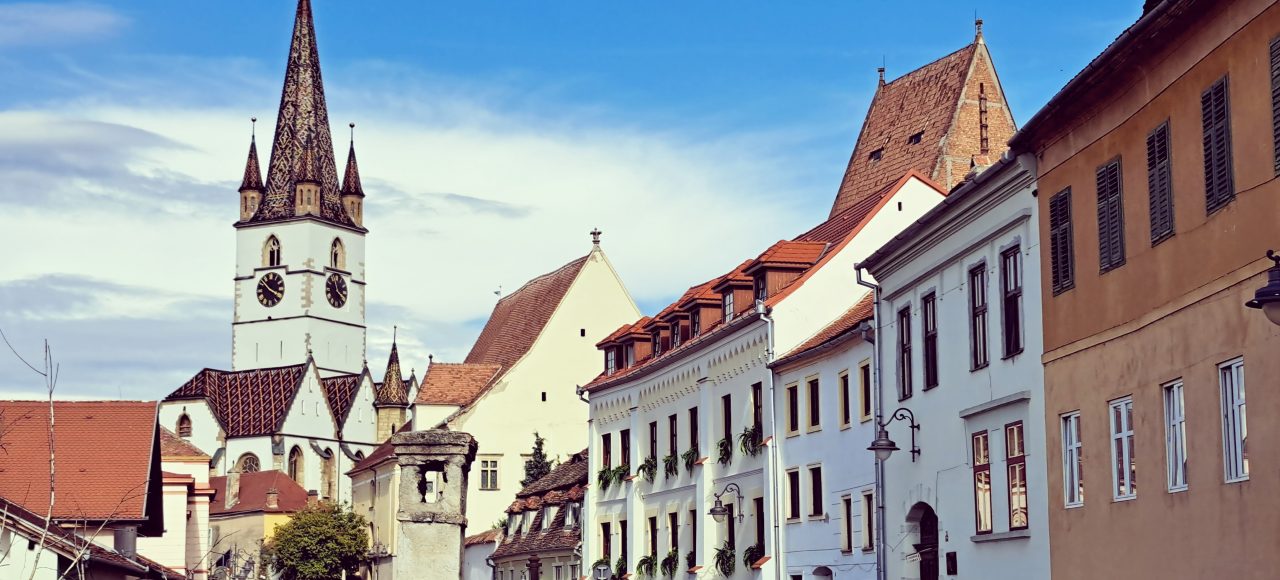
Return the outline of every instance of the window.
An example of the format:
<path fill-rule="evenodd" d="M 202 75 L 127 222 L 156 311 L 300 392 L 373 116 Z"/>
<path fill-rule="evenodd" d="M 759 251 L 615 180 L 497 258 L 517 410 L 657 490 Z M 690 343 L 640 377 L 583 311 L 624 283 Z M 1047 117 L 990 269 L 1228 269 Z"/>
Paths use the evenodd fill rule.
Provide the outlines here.
<path fill-rule="evenodd" d="M 1249 461 L 1247 449 L 1247 434 L 1245 388 L 1242 359 L 1237 359 L 1219 366 L 1220 385 L 1222 396 L 1225 478 L 1227 482 L 1243 481 L 1249 478 Z"/>
<path fill-rule="evenodd" d="M 908 140 L 908 144 L 918 144 L 921 142 L 923 135 L 924 131 L 919 131 L 909 136 Z"/>
<path fill-rule="evenodd" d="M 624 429 L 620 431 L 620 454 L 619 465 L 626 466 L 628 467 L 627 473 L 630 474 L 629 470 L 631 455 L 631 436 L 629 429 Z"/>
<path fill-rule="evenodd" d="M 1167 481 L 1168 491 L 1178 491 L 1187 489 L 1186 469 L 1187 463 L 1186 434 L 1183 389 L 1183 383 L 1179 380 L 1162 386 L 1165 415 Z"/>
<path fill-rule="evenodd" d="M 264 244 L 263 257 L 263 263 L 265 267 L 275 267 L 281 265 L 281 245 L 278 239 L 273 235 L 268 237 Z"/>
<path fill-rule="evenodd" d="M 557 564 L 554 568 L 554 580 L 565 580 L 563 576 L 563 566 Z"/>
<path fill-rule="evenodd" d="M 910 322 L 910 306 L 899 310 L 897 317 L 898 349 L 898 374 L 899 400 L 904 400 L 911 397 L 912 393 L 911 374 L 911 345 Z"/>
<path fill-rule="evenodd" d="M 601 557 L 608 559 L 612 565 L 612 560 L 610 557 L 612 553 L 611 546 L 612 542 L 611 525 L 609 522 L 603 522 L 600 524 L 601 534 Z"/>
<path fill-rule="evenodd" d="M 765 513 L 763 497 L 757 497 L 753 499 L 755 530 L 755 544 L 763 548 L 765 544 Z"/>
<path fill-rule="evenodd" d="M 1006 358 L 1019 354 L 1023 348 L 1023 341 L 1021 320 L 1022 276 L 1022 256 L 1020 248 L 1016 246 L 1001 253 L 1002 304 L 1001 305 L 1003 355 Z"/>
<path fill-rule="evenodd" d="M 1025 444 L 1023 426 L 1022 422 L 1016 422 L 1005 426 L 1006 469 L 1007 473 L 1009 516 L 1009 526 L 1011 530 L 1026 529 L 1028 525 L 1027 473 L 1025 461 Z"/>
<path fill-rule="evenodd" d="M 1201 97 L 1206 205 L 1206 213 L 1211 213 L 1222 207 L 1234 199 L 1234 191 L 1230 126 L 1228 78 L 1224 76 L 1203 92 Z"/>
<path fill-rule="evenodd" d="M 301 486 L 304 485 L 302 477 L 304 473 L 303 452 L 298 446 L 293 446 L 289 453 L 287 467 L 289 477 Z"/>
<path fill-rule="evenodd" d="M 1080 412 L 1073 412 L 1061 416 L 1064 493 L 1064 501 L 1065 507 L 1074 507 L 1083 505 L 1084 499 L 1084 486 L 1082 476 L 1082 444 L 1080 436 Z"/>
<path fill-rule="evenodd" d="M 688 515 L 688 520 L 691 528 L 690 535 L 691 540 L 690 543 L 690 551 L 694 551 L 697 545 L 698 531 L 697 525 L 698 519 L 698 514 L 697 510 L 689 510 Z"/>
<path fill-rule="evenodd" d="M 800 474 L 799 470 L 794 468 L 787 471 L 787 478 L 788 508 L 787 515 L 788 519 L 799 519 L 801 515 L 801 487 Z"/>
<path fill-rule="evenodd" d="M 695 337 L 700 335 L 701 330 L 700 309 L 695 309 L 690 314 L 690 338 Z"/>
<path fill-rule="evenodd" d="M 679 540 L 678 533 L 679 529 L 678 520 L 678 515 L 675 511 L 668 514 L 669 542 L 669 549 L 679 549 Z"/>
<path fill-rule="evenodd" d="M 981 263 L 969 270 L 969 291 L 971 334 L 971 370 L 976 370 L 986 367 L 988 363 L 986 282 L 987 276 L 985 263 Z"/>
<path fill-rule="evenodd" d="M 822 468 L 819 464 L 818 466 L 811 466 L 808 468 L 811 487 L 810 508 L 809 517 L 822 517 L 825 513 L 825 499 L 823 493 Z"/>
<path fill-rule="evenodd" d="M 971 435 L 972 451 L 975 511 L 975 528 L 978 535 L 992 532 L 991 477 L 991 470 L 989 448 L 989 434 L 985 431 Z"/>
<path fill-rule="evenodd" d="M 345 269 L 345 249 L 343 243 L 339 238 L 335 238 L 331 245 L 331 259 L 330 266 L 336 269 Z"/>
<path fill-rule="evenodd" d="M 723 316 L 726 323 L 732 320 L 735 312 L 734 303 L 734 291 L 731 289 L 727 289 L 723 295 Z"/>
<path fill-rule="evenodd" d="M 1122 196 L 1121 160 L 1117 159 L 1096 168 L 1100 271 L 1104 273 L 1120 266 L 1125 262 Z"/>
<path fill-rule="evenodd" d="M 922 299 L 921 307 L 924 347 L 924 390 L 928 390 L 939 385 L 937 344 L 938 332 L 936 310 L 936 294 L 931 292 Z"/>
<path fill-rule="evenodd" d="M 874 490 L 864 490 L 861 495 L 861 525 L 862 549 L 865 551 L 871 551 L 875 549 L 875 513 Z"/>
<path fill-rule="evenodd" d="M 675 456 L 679 455 L 678 448 L 678 420 L 677 415 L 673 414 L 668 416 L 668 428 L 669 432 L 668 445 L 668 455 Z"/>
<path fill-rule="evenodd" d="M 190 417 L 184 413 L 179 418 L 177 424 L 177 436 L 185 438 L 191 437 L 192 433 L 192 423 Z"/>
<path fill-rule="evenodd" d="M 619 521 L 620 545 L 620 557 L 625 561 L 628 554 L 628 536 L 629 532 L 628 521 L 624 519 Z"/>
<path fill-rule="evenodd" d="M 690 449 L 694 450 L 696 456 L 700 454 L 699 427 L 698 407 L 689 408 L 689 431 Z"/>
<path fill-rule="evenodd" d="M 554 508 L 549 506 L 541 509 L 540 526 L 539 530 L 545 530 L 549 528 L 554 518 Z"/>
<path fill-rule="evenodd" d="M 722 396 L 722 422 L 724 439 L 728 440 L 732 443 L 732 401 L 730 393 Z"/>
<path fill-rule="evenodd" d="M 656 460 L 658 456 L 658 423 L 655 421 L 649 423 L 649 437 L 648 458 Z"/>
<path fill-rule="evenodd" d="M 736 527 L 735 527 L 737 515 L 734 504 L 730 503 L 725 505 L 727 511 L 726 524 L 726 542 L 730 550 L 736 552 Z"/>
<path fill-rule="evenodd" d="M 656 516 L 648 518 L 648 538 L 649 548 L 648 552 L 650 556 L 656 558 L 658 551 L 658 521 Z"/>
<path fill-rule="evenodd" d="M 611 455 L 611 434 L 607 433 L 601 435 L 601 446 L 602 468 L 608 468 L 612 466 Z"/>
<path fill-rule="evenodd" d="M 763 301 L 767 299 L 768 295 L 766 276 L 764 272 L 758 272 L 753 279 L 754 301 Z"/>
<path fill-rule="evenodd" d="M 254 473 L 260 471 L 260 464 L 258 458 L 253 453 L 245 453 L 239 457 L 236 463 L 236 471 L 243 473 Z"/>
<path fill-rule="evenodd" d="M 757 433 L 757 442 L 762 439 L 763 434 L 762 423 L 762 404 L 763 400 L 762 383 L 756 383 L 752 385 L 752 396 L 753 426 Z"/>
<path fill-rule="evenodd" d="M 612 375 L 617 369 L 616 350 L 613 348 L 607 348 L 605 351 L 605 360 L 606 374 Z"/>
<path fill-rule="evenodd" d="M 788 434 L 797 434 L 799 427 L 799 417 L 798 384 L 792 384 L 786 387 L 787 393 L 787 398 Z"/>
<path fill-rule="evenodd" d="M 1167 120 L 1151 132 L 1147 137 L 1146 145 L 1147 149 L 1150 228 L 1151 241 L 1153 245 L 1173 235 L 1174 231 L 1174 222 L 1172 188 L 1172 181 L 1169 140 L 1169 124 Z"/>
<path fill-rule="evenodd" d="M 815 431 L 820 429 L 820 411 L 821 407 L 820 394 L 820 384 L 818 376 L 807 380 L 808 423 L 808 431 Z"/>
<path fill-rule="evenodd" d="M 635 358 L 635 343 L 627 343 L 624 348 L 625 363 L 626 367 L 630 367 L 634 365 L 636 361 Z"/>
<path fill-rule="evenodd" d="M 851 424 L 850 384 L 848 371 L 847 369 L 840 372 L 838 376 L 839 386 L 840 422 L 842 428 L 848 428 Z"/>
<path fill-rule="evenodd" d="M 882 159 L 883 153 L 883 148 L 879 148 L 871 152 L 868 157 L 869 161 L 873 162 L 877 162 Z"/>
<path fill-rule="evenodd" d="M 657 357 L 662 351 L 662 343 L 660 331 L 654 331 L 651 335 L 651 348 L 653 357 Z"/>
<path fill-rule="evenodd" d="M 1126 500 L 1136 497 L 1136 464 L 1134 457 L 1133 405 L 1130 396 L 1110 402 L 1109 407 L 1110 411 L 1112 468 L 1113 488 L 1113 499 L 1118 500 Z"/>
<path fill-rule="evenodd" d="M 565 504 L 565 517 L 563 527 L 566 529 L 570 529 L 579 525 L 581 518 L 581 504 L 575 502 Z"/>
<path fill-rule="evenodd" d="M 864 362 L 859 367 L 860 393 L 860 421 L 863 422 L 869 421 L 872 417 L 873 411 L 873 404 L 871 378 L 871 371 L 869 362 Z"/>
<path fill-rule="evenodd" d="M 842 533 L 842 540 L 841 547 L 843 552 L 851 552 L 853 549 L 853 527 L 852 496 L 846 495 L 841 497 L 841 511 L 843 520 Z"/>
<path fill-rule="evenodd" d="M 1071 191 L 1069 187 L 1049 198 L 1049 211 L 1051 278 L 1052 288 L 1055 295 L 1073 288 L 1074 284 L 1074 272 L 1073 239 L 1071 209 Z"/>
<path fill-rule="evenodd" d="M 1280 176 L 1280 36 L 1270 42 L 1269 50 L 1270 56 L 1270 62 L 1273 128 L 1274 142 L 1275 174 Z"/>
<path fill-rule="evenodd" d="M 670 347 L 673 348 L 677 347 L 681 342 L 682 337 L 681 333 L 682 329 L 679 320 L 673 320 L 670 325 L 670 332 L 671 336 L 670 341 Z"/>
<path fill-rule="evenodd" d="M 498 467 L 498 457 L 481 458 L 481 477 L 480 490 L 499 490 Z"/>

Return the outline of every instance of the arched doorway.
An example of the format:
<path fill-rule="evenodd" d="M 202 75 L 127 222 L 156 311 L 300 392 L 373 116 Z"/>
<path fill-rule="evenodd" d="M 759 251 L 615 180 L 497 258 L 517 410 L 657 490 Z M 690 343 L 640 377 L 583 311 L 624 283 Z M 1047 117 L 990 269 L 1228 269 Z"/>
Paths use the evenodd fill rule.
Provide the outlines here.
<path fill-rule="evenodd" d="M 912 544 L 917 558 L 911 558 L 918 563 L 920 580 L 939 580 L 939 555 L 938 520 L 935 511 L 927 503 L 921 502 L 914 505 L 907 515 L 907 521 L 917 531 Z"/>

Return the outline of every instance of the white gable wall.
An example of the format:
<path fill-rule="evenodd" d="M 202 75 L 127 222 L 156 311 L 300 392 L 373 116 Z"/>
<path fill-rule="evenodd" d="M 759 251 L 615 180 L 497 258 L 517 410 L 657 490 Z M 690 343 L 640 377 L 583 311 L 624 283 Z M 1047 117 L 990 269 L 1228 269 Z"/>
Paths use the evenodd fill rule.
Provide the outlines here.
<path fill-rule="evenodd" d="M 161 425 L 177 434 L 179 418 L 185 413 L 191 419 L 192 435 L 185 439 L 210 456 L 220 447 L 219 435 L 222 428 L 204 400 L 182 400 L 159 403 L 158 420 Z"/>

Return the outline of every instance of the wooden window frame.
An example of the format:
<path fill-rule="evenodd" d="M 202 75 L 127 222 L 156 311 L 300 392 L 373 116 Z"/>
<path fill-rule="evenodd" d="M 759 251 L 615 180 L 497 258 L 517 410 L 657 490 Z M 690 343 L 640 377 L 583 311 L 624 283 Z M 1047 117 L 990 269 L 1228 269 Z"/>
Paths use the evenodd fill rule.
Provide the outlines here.
<path fill-rule="evenodd" d="M 815 375 L 806 379 L 806 401 L 807 417 L 806 432 L 815 432 L 822 430 L 821 419 L 821 382 L 819 376 Z"/>
<path fill-rule="evenodd" d="M 679 531 L 678 512 L 669 512 L 668 515 L 669 549 L 679 549 Z"/>
<path fill-rule="evenodd" d="M 648 458 L 656 461 L 659 457 L 658 450 L 658 421 L 651 421 L 648 426 L 649 428 L 649 441 Z"/>
<path fill-rule="evenodd" d="M 968 285 L 970 329 L 971 372 L 986 368 L 989 364 L 990 359 L 989 344 L 989 301 L 987 297 L 987 263 L 983 261 L 969 268 L 967 277 Z"/>
<path fill-rule="evenodd" d="M 1133 399 L 1131 395 L 1108 401 L 1110 462 L 1111 468 L 1113 501 L 1127 501 L 1136 499 L 1136 463 L 1135 454 L 1136 436 L 1133 421 Z M 1122 464 L 1127 468 L 1123 474 L 1119 468 Z M 1118 420 L 1116 411 L 1120 411 Z"/>
<path fill-rule="evenodd" d="M 603 433 L 601 436 L 601 468 L 608 468 L 612 466 L 611 433 Z"/>
<path fill-rule="evenodd" d="M 690 425 L 689 434 L 690 448 L 694 450 L 696 456 L 701 454 L 700 439 L 699 408 L 695 406 L 689 409 L 688 413 L 689 427 Z"/>
<path fill-rule="evenodd" d="M 859 374 L 859 422 L 868 422 L 873 418 L 874 414 L 873 380 L 871 369 L 870 360 L 861 362 L 858 366 Z"/>
<path fill-rule="evenodd" d="M 668 455 L 675 456 L 679 456 L 680 454 L 678 447 L 678 414 L 670 414 L 668 417 L 668 427 L 669 431 L 668 436 L 668 445 L 669 451 Z"/>
<path fill-rule="evenodd" d="M 479 456 L 481 476 L 480 481 L 479 489 L 483 491 L 496 491 L 500 490 L 500 456 Z M 486 485 L 486 478 L 487 476 L 491 485 Z M 492 463 L 492 465 L 486 465 L 486 463 Z"/>
<path fill-rule="evenodd" d="M 823 469 L 821 464 L 811 464 L 806 467 L 809 478 L 809 492 L 810 506 L 807 514 L 809 519 L 822 519 L 826 516 L 825 491 L 825 483 L 823 480 Z"/>
<path fill-rule="evenodd" d="M 1229 75 L 1224 75 L 1203 91 L 1201 96 L 1202 138 L 1206 203 L 1206 214 L 1211 215 L 1235 199 L 1231 122 Z M 1221 91 L 1221 112 L 1215 105 L 1215 92 Z"/>
<path fill-rule="evenodd" d="M 844 494 L 840 496 L 841 502 L 842 516 L 843 520 L 841 552 L 845 554 L 852 553 L 854 540 L 853 535 L 852 494 Z"/>
<path fill-rule="evenodd" d="M 972 479 L 974 503 L 975 532 L 978 536 L 992 533 L 994 526 L 992 500 L 993 490 L 991 469 L 990 442 L 989 433 L 985 430 L 971 433 L 970 440 L 970 448 L 972 459 Z M 986 529 L 983 528 L 983 513 L 984 507 L 986 514 Z M 985 504 L 983 494 L 982 481 L 985 475 Z"/>
<path fill-rule="evenodd" d="M 657 516 L 651 516 L 647 518 L 648 522 L 648 554 L 656 560 L 658 553 L 659 529 Z"/>
<path fill-rule="evenodd" d="M 874 552 L 876 548 L 876 544 L 875 513 L 877 509 L 874 490 L 869 489 L 861 491 L 860 496 L 861 507 L 860 512 L 860 518 L 862 537 L 861 546 L 862 552 Z"/>
<path fill-rule="evenodd" d="M 897 329 L 898 341 L 897 345 L 898 365 L 898 395 L 899 401 L 904 401 L 912 397 L 911 337 L 910 320 L 910 307 L 909 305 L 897 311 Z"/>
<path fill-rule="evenodd" d="M 622 429 L 620 432 L 620 460 L 618 465 L 627 467 L 627 472 L 630 476 L 631 442 L 631 433 L 630 429 Z"/>
<path fill-rule="evenodd" d="M 852 416 L 850 384 L 849 369 L 842 369 L 837 376 L 837 380 L 839 387 L 840 419 L 840 425 L 841 429 L 847 429 L 851 427 L 852 423 Z"/>
<path fill-rule="evenodd" d="M 1099 271 L 1103 274 L 1122 266 L 1126 263 L 1123 200 L 1123 170 L 1121 157 L 1115 157 L 1096 169 L 1097 222 L 1099 238 Z"/>
<path fill-rule="evenodd" d="M 794 436 L 799 434 L 799 427 L 800 423 L 799 414 L 799 382 L 787 385 L 785 389 L 787 420 L 786 431 L 788 436 Z"/>
<path fill-rule="evenodd" d="M 794 467 L 786 470 L 787 507 L 787 513 L 786 517 L 788 522 L 796 522 L 800 521 L 803 507 L 800 471 L 798 467 Z"/>
<path fill-rule="evenodd" d="M 601 545 L 600 556 L 608 560 L 612 566 L 613 563 L 612 552 L 612 529 L 611 522 L 600 522 Z"/>
<path fill-rule="evenodd" d="M 939 378 L 937 307 L 936 292 L 928 292 L 921 300 L 921 316 L 923 331 L 923 351 L 924 381 L 923 390 L 927 391 L 939 385 Z"/>
<path fill-rule="evenodd" d="M 758 444 L 763 438 L 763 384 L 758 382 L 751 385 L 752 401 L 752 424 L 755 429 L 757 434 L 756 438 Z"/>
<path fill-rule="evenodd" d="M 1074 251 L 1071 188 L 1068 187 L 1050 197 L 1049 204 L 1049 229 L 1051 282 L 1053 295 L 1058 295 L 1074 288 Z"/>
<path fill-rule="evenodd" d="M 1148 177 L 1150 240 L 1153 247 L 1174 235 L 1176 222 L 1174 208 L 1172 165 L 1172 152 L 1170 133 L 1170 123 L 1167 119 L 1148 133 L 1146 142 Z"/>
<path fill-rule="evenodd" d="M 1015 421 L 1005 425 L 1003 431 L 1005 443 L 1006 465 L 1006 483 L 1009 530 L 1028 530 L 1030 517 L 1029 504 L 1029 491 L 1028 470 L 1026 464 L 1026 442 L 1024 425 L 1022 421 Z M 1018 507 L 1022 509 L 1023 524 L 1019 525 L 1015 524 Z M 1010 435 L 1017 433 L 1016 447 Z M 1020 481 L 1022 490 L 1018 490 L 1015 481 Z M 1014 499 L 1020 495 L 1021 499 L 1020 506 Z M 1016 472 L 1020 472 L 1020 477 L 1015 477 Z"/>
<path fill-rule="evenodd" d="M 1023 262 L 1020 245 L 1001 251 L 1001 268 L 1002 302 L 1001 307 L 1003 359 L 1011 358 L 1023 352 L 1025 340 L 1022 321 L 1023 271 Z"/>
<path fill-rule="evenodd" d="M 732 423 L 732 398 L 731 394 L 726 394 L 721 397 L 722 407 L 722 419 L 723 435 L 725 439 L 733 440 Z"/>

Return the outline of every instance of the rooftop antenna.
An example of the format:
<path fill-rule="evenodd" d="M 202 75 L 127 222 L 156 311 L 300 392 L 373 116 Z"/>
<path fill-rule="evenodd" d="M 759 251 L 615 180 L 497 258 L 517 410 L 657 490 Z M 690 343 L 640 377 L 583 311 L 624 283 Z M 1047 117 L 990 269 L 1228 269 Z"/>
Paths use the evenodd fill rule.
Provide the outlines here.
<path fill-rule="evenodd" d="M 397 343 L 396 342 L 397 334 L 398 330 L 398 326 L 394 325 L 393 326 L 393 344 Z"/>

